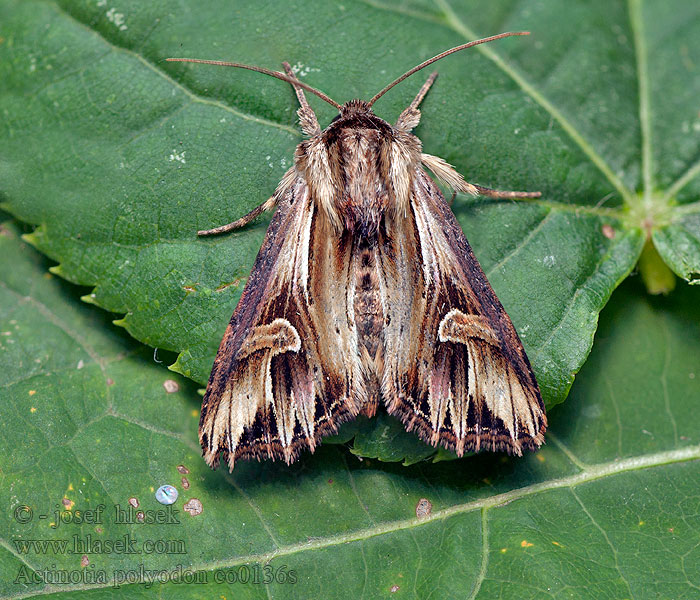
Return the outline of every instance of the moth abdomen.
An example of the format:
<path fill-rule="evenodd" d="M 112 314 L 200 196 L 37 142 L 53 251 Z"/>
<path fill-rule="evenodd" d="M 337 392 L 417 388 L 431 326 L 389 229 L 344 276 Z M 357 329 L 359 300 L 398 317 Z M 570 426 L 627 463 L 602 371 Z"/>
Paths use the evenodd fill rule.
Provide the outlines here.
<path fill-rule="evenodd" d="M 354 288 L 352 308 L 357 335 L 359 359 L 361 364 L 366 393 L 362 413 L 370 416 L 374 414 L 380 399 L 380 385 L 381 356 L 383 349 L 384 311 L 379 283 L 379 276 L 376 257 L 377 248 L 376 237 L 360 237 L 357 245 L 354 249 L 355 257 L 353 261 L 354 267 Z"/>
<path fill-rule="evenodd" d="M 360 265 L 355 272 L 355 289 L 353 306 L 358 338 L 358 345 L 365 348 L 373 360 L 381 344 L 384 325 L 384 313 L 379 285 L 376 260 L 374 253 L 375 249 L 370 248 L 368 244 L 364 244 L 358 251 L 360 255 L 359 260 Z"/>

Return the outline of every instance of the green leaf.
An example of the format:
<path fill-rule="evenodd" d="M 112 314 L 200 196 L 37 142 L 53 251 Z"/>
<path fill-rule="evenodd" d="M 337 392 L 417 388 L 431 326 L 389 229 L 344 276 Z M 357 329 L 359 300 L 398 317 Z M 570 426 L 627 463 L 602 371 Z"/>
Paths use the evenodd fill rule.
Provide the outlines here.
<path fill-rule="evenodd" d="M 700 289 L 683 286 L 668 297 L 648 297 L 634 281 L 621 287 L 603 313 L 596 347 L 578 378 L 568 402 L 552 410 L 546 447 L 521 459 L 491 454 L 435 464 L 425 462 L 408 467 L 353 457 L 336 446 L 323 447 L 291 468 L 270 462 L 238 464 L 233 474 L 209 470 L 200 458 L 196 436 L 197 404 L 192 383 L 172 375 L 106 321 L 103 314 L 78 302 L 74 288 L 45 273 L 46 262 L 18 240 L 16 229 L 7 222 L 0 232 L 0 326 L 0 500 L 6 508 L 0 515 L 0 597 L 19 597 L 54 594 L 56 598 L 112 598 L 117 592 L 125 598 L 320 598 L 531 597 L 694 598 L 700 583 L 698 478 L 700 474 L 700 369 Z M 180 494 L 170 523 L 117 523 L 115 506 L 127 512 L 132 497 L 143 511 L 165 510 L 155 500 L 153 491 L 163 483 L 175 484 Z M 111 551 L 96 542 L 131 542 L 140 554 Z M 101 523 L 76 523 L 78 511 L 97 511 L 102 504 Z M 190 517 L 183 506 L 191 497 L 202 501 L 203 513 Z M 165 393 L 164 379 L 177 381 L 180 392 Z M 66 543 L 66 549 L 37 546 L 35 542 Z M 57 508 L 64 513 L 57 528 L 54 512 Z M 279 576 L 278 582 L 261 583 L 270 574 Z M 106 582 L 94 581 L 103 572 Z"/>
<path fill-rule="evenodd" d="M 352 452 L 360 457 L 377 458 L 383 461 L 400 461 L 407 465 L 415 464 L 436 454 L 436 450 L 413 435 L 407 435 L 401 422 L 381 411 L 377 416 L 371 419 L 357 418 L 357 430 L 353 440 Z M 447 453 L 451 457 L 457 457 L 453 453 Z"/>
<path fill-rule="evenodd" d="M 653 237 L 654 243 L 660 254 L 677 275 L 696 284 L 700 281 L 700 210 L 682 215 L 672 224 L 655 231 Z"/>
<path fill-rule="evenodd" d="M 125 316 L 118 323 L 148 345 L 180 353 L 174 369 L 204 384 L 220 339 L 241 292 L 265 230 L 265 221 L 219 239 L 196 239 L 195 230 L 230 222 L 267 198 L 291 161 L 300 136 L 295 121 L 296 100 L 288 85 L 256 73 L 162 61 L 172 55 L 238 60 L 272 68 L 289 59 L 304 79 L 339 101 L 368 97 L 411 66 L 447 47 L 504 30 L 530 29 L 531 37 L 503 40 L 447 58 L 437 66 L 441 76 L 422 106 L 422 122 L 416 131 L 427 152 L 444 157 L 472 182 L 504 189 L 542 190 L 541 201 L 514 203 L 456 198 L 453 207 L 494 287 L 520 333 L 549 407 L 563 400 L 591 348 L 599 313 L 617 285 L 632 271 L 649 236 L 670 268 L 683 279 L 696 279 L 700 257 L 693 217 L 700 205 L 697 61 L 700 33 L 696 2 L 678 1 L 671 12 L 661 3 L 600 3 L 593 5 L 550 0 L 536 5 L 486 2 L 334 3 L 315 1 L 293 9 L 285 3 L 180 3 L 121 1 L 9 0 L 0 5 L 0 200 L 12 214 L 39 227 L 28 239 L 59 264 L 53 272 L 92 289 L 88 301 Z M 391 91 L 376 105 L 377 114 L 393 122 L 423 81 L 421 73 Z M 312 97 L 321 122 L 328 123 L 335 110 Z"/>

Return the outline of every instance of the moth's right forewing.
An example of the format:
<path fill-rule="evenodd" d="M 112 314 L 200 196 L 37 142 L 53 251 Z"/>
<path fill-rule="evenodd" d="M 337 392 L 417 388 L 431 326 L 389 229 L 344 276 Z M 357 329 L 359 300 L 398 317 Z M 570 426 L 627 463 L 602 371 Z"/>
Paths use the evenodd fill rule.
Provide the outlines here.
<path fill-rule="evenodd" d="M 460 228 L 438 188 L 424 172 L 420 171 L 414 182 L 410 214 L 390 223 L 382 251 L 382 262 L 387 290 L 388 322 L 385 334 L 386 353 L 383 392 L 388 411 L 400 418 L 409 430 L 415 430 L 425 442 L 435 445 L 440 444 L 459 453 L 488 449 L 520 454 L 524 448 L 535 449 L 542 444 L 546 418 L 538 387 L 521 343 L 509 318 L 487 281 Z"/>
<path fill-rule="evenodd" d="M 307 184 L 300 177 L 286 191 L 272 220 L 248 282 L 221 343 L 203 402 L 200 423 L 200 440 L 207 463 L 216 467 L 221 453 L 230 466 L 240 458 L 279 458 L 291 463 L 304 448 L 313 450 L 323 436 L 336 432 L 339 424 L 360 412 L 352 393 L 357 367 L 347 357 L 352 355 L 352 337 L 347 317 L 346 296 L 349 253 L 332 233 L 330 223 L 316 212 Z"/>

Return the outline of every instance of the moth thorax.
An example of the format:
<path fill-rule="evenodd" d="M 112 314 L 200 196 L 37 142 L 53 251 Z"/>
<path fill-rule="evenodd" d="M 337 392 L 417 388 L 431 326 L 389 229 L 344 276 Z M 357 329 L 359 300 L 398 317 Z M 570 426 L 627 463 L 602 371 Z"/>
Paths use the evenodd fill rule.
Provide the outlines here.
<path fill-rule="evenodd" d="M 396 130 L 374 115 L 360 112 L 360 114 L 341 115 L 322 135 L 308 140 L 298 146 L 295 159 L 297 169 L 307 182 L 316 208 L 326 214 L 336 231 L 346 230 L 355 231 L 363 235 L 370 235 L 376 231 L 386 211 L 404 215 L 409 208 L 411 189 L 415 171 L 420 163 L 420 142 L 413 135 Z"/>
<path fill-rule="evenodd" d="M 343 184 L 343 194 L 335 198 L 335 208 L 341 216 L 346 229 L 353 230 L 365 235 L 370 235 L 376 231 L 384 213 L 390 205 L 391 186 L 388 179 L 391 166 L 386 160 L 391 143 L 381 131 L 373 128 L 349 127 L 340 132 L 334 147 L 328 148 L 332 156 L 336 155 Z"/>

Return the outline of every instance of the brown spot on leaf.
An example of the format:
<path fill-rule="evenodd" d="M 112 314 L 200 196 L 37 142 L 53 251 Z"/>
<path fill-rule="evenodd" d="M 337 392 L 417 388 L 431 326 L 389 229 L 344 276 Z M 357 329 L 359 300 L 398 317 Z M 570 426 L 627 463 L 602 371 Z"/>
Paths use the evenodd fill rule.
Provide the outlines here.
<path fill-rule="evenodd" d="M 238 278 L 231 282 L 222 284 L 216 288 L 215 287 L 215 291 L 221 291 L 229 287 L 233 286 L 235 287 L 239 285 L 241 281 L 241 278 Z"/>
<path fill-rule="evenodd" d="M 531 543 L 526 540 L 522 540 L 521 545 L 521 547 L 525 548 L 534 546 L 535 545 Z"/>
<path fill-rule="evenodd" d="M 602 227 L 602 232 L 605 237 L 609 239 L 614 239 L 616 234 L 615 230 L 612 226 L 608 224 L 604 224 Z"/>
<path fill-rule="evenodd" d="M 399 585 L 394 585 L 390 588 L 390 592 L 392 593 L 396 593 L 398 590 L 399 592 L 400 587 Z"/>
<path fill-rule="evenodd" d="M 65 497 L 62 500 L 62 504 L 66 507 L 70 509 L 72 507 L 73 503 L 72 501 Z"/>
<path fill-rule="evenodd" d="M 190 484 L 187 478 L 186 477 L 182 477 L 181 479 L 182 487 L 185 489 L 189 489 L 190 485 Z"/>
<path fill-rule="evenodd" d="M 163 386 L 165 389 L 167 393 L 174 393 L 179 391 L 179 385 L 175 380 L 169 379 L 164 381 Z"/>
<path fill-rule="evenodd" d="M 88 556 L 86 555 L 82 555 L 81 560 L 81 567 L 85 567 L 89 566 L 90 562 Z"/>
<path fill-rule="evenodd" d="M 109 387 L 110 386 L 114 384 L 114 380 L 112 378 L 108 378 L 106 379 L 106 383 Z"/>
<path fill-rule="evenodd" d="M 183 509 L 187 512 L 193 517 L 198 515 L 202 513 L 203 509 L 202 504 L 200 500 L 196 498 L 191 498 L 188 502 L 184 504 Z"/>
<path fill-rule="evenodd" d="M 139 502 L 137 498 L 135 497 L 131 497 L 128 499 L 128 503 L 134 508 L 138 508 L 139 506 Z"/>
<path fill-rule="evenodd" d="M 432 511 L 432 503 L 427 499 L 421 498 L 417 504 L 415 509 L 416 517 L 420 519 L 426 517 L 430 515 Z"/>
<path fill-rule="evenodd" d="M 143 511 L 139 511 L 136 513 L 136 517 L 139 522 L 143 522 L 145 519 L 145 515 Z"/>
<path fill-rule="evenodd" d="M 182 287 L 184 288 L 183 289 L 189 293 L 196 292 L 196 288 L 194 286 L 186 285 Z"/>
<path fill-rule="evenodd" d="M 189 474 L 190 472 L 188 468 L 183 465 L 178 465 L 177 468 L 178 472 L 182 474 Z"/>

